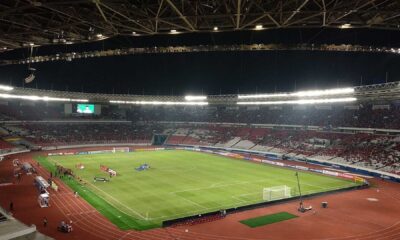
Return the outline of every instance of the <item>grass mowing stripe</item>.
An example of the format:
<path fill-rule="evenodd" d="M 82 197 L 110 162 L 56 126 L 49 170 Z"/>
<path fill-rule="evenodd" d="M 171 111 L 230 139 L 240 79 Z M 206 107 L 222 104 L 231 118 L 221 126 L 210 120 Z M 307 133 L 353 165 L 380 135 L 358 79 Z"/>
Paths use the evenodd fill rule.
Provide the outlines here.
<path fill-rule="evenodd" d="M 258 217 L 244 220 L 243 220 L 239 222 L 252 228 L 253 228 L 270 224 L 287 220 L 294 218 L 297 218 L 298 216 L 285 212 L 281 212 L 273 214 Z"/>
<path fill-rule="evenodd" d="M 74 191 L 79 192 L 79 195 L 95 208 L 103 215 L 107 218 L 114 224 L 123 230 L 133 229 L 140 230 L 145 230 L 160 227 L 160 224 L 150 224 L 147 221 L 145 224 L 141 223 L 134 218 L 120 211 L 116 208 L 112 206 L 103 199 L 89 189 L 80 184 L 74 179 L 63 178 L 59 180 L 61 180 Z M 54 165 L 44 157 L 36 157 L 36 160 L 49 171 L 55 172 L 56 169 Z"/>
<path fill-rule="evenodd" d="M 79 187 L 84 187 L 77 192 L 86 190 L 89 195 L 86 200 L 119 227 L 125 229 L 129 227 L 136 229 L 153 228 L 161 225 L 163 220 L 170 220 L 175 218 L 201 214 L 222 209 L 228 209 L 263 202 L 262 194 L 263 188 L 277 186 L 286 185 L 292 189 L 292 196 L 298 196 L 297 184 L 293 170 L 268 165 L 256 164 L 243 160 L 235 160 L 222 156 L 189 151 L 173 150 L 166 151 L 152 151 L 125 153 L 82 155 L 48 156 L 44 160 L 49 162 L 49 169 L 54 168 L 54 162 L 72 170 L 87 185 L 80 182 L 66 183 L 74 190 Z M 302 191 L 309 193 L 323 192 L 335 188 L 341 188 L 356 184 L 346 180 L 337 179 L 306 172 L 300 172 Z M 101 164 L 107 166 L 118 172 L 108 183 L 93 182 L 93 176 L 106 177 L 109 176 L 98 168 Z M 139 172 L 134 169 L 145 162 L 152 167 L 148 170 Z M 83 164 L 85 169 L 76 169 L 76 164 Z"/>

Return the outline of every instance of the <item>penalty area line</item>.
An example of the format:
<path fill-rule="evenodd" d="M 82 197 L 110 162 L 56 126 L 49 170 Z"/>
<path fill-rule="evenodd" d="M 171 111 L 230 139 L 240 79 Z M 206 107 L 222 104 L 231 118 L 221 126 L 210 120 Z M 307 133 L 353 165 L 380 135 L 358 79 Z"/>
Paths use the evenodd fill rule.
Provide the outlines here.
<path fill-rule="evenodd" d="M 134 210 L 120 202 L 120 201 L 109 194 L 101 189 L 97 187 L 91 183 L 86 181 L 88 184 L 96 189 L 97 189 L 118 203 L 123 207 L 131 211 L 138 216 L 144 220 L 152 220 L 152 218 L 147 218 L 138 212 Z M 120 211 L 132 217 L 134 217 L 130 214 L 126 213 L 126 212 L 121 210 L 116 206 L 109 201 L 103 198 L 103 200 L 104 200 L 113 206 Z"/>
<path fill-rule="evenodd" d="M 149 221 L 147 220 L 154 220 L 151 218 L 147 218 L 138 212 L 120 202 L 120 201 L 112 196 L 101 189 L 97 187 L 88 181 L 84 180 L 85 183 L 89 184 L 89 186 L 91 186 L 95 189 L 96 189 L 112 199 L 123 207 L 129 210 L 137 216 L 143 220 Z M 114 204 L 105 198 L 98 195 L 96 195 L 114 207 L 119 211 L 120 211 L 129 216 L 133 217 L 136 217 L 134 216 L 122 210 Z M 59 164 L 58 161 L 48 159 L 51 161 L 51 162 Z"/>

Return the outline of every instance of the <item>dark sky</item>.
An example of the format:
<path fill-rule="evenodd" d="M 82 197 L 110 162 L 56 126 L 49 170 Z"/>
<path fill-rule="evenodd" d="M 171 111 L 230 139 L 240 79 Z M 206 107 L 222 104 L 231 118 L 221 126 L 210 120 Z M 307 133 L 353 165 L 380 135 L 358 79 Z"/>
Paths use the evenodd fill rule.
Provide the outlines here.
<path fill-rule="evenodd" d="M 185 94 L 192 93 L 219 94 L 285 91 L 308 88 L 324 88 L 340 86 L 351 86 L 365 84 L 381 83 L 385 81 L 385 76 L 387 71 L 389 81 L 400 81 L 400 56 L 389 54 L 316 52 L 285 51 L 275 51 L 271 52 L 236 52 L 160 54 L 81 59 L 70 62 L 54 62 L 35 64 L 36 71 L 36 80 L 25 87 L 63 90 L 112 93 L 161 94 Z M 290 30 L 294 32 L 279 33 L 275 32 L 251 33 L 229 33 L 217 35 L 210 34 L 174 36 L 161 36 L 150 38 L 127 38 L 112 39 L 106 42 L 76 46 L 46 47 L 37 50 L 37 54 L 53 53 L 83 49 L 107 49 L 121 47 L 176 45 L 251 43 L 266 43 L 275 42 L 298 43 L 347 43 L 380 46 L 395 46 L 400 43 L 399 33 L 380 31 L 372 33 L 364 30 L 356 30 L 339 35 L 329 31 L 313 30 L 312 34 L 307 31 Z M 22 86 L 22 80 L 27 74 L 27 66 L 22 65 L 0 66 L 0 83 Z M 0 58 L 20 58 L 27 53 L 25 49 L 0 55 Z"/>

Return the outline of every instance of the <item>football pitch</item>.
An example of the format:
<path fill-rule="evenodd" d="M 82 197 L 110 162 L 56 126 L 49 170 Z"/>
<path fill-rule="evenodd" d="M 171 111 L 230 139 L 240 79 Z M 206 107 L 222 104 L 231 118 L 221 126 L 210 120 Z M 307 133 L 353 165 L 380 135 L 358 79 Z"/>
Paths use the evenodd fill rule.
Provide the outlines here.
<path fill-rule="evenodd" d="M 262 164 L 258 164 L 244 160 L 239 160 L 211 154 L 180 150 L 164 150 L 162 151 L 150 151 L 123 153 L 39 157 L 36 159 L 49 170 L 54 172 L 56 164 L 72 169 L 76 175 L 83 179 L 83 183 L 76 180 L 64 178 L 63 181 L 117 226 L 122 229 L 134 229 L 141 230 L 160 227 L 163 221 L 215 211 L 263 202 L 263 188 L 286 185 L 291 188 L 291 196 L 298 195 L 297 179 L 293 170 Z M 301 191 L 303 195 L 354 186 L 358 184 L 351 181 L 305 172 L 300 172 Z M 94 181 L 94 176 L 109 178 L 108 174 L 100 170 L 100 165 L 104 165 L 116 171 L 118 175 L 107 182 Z M 138 172 L 134 169 L 145 163 L 150 164 L 150 169 Z M 76 169 L 76 164 L 83 164 L 85 169 Z"/>

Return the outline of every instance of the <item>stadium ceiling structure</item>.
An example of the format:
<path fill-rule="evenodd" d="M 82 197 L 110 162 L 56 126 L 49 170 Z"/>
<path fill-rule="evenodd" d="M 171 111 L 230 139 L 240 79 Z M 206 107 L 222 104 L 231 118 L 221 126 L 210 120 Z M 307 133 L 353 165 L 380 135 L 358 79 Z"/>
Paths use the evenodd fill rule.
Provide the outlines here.
<path fill-rule="evenodd" d="M 370 28 L 394 30 L 400 30 L 400 2 L 391 0 L 268 0 L 129 0 L 1 0 L 0 5 L 0 47 L 2 51 L 32 46 L 39 46 L 53 44 L 71 44 L 103 40 L 110 37 L 121 36 L 189 33 L 197 32 L 232 31 L 295 28 Z"/>

